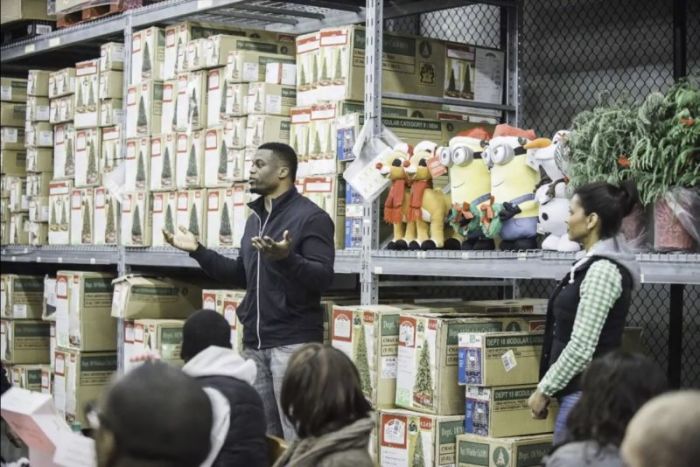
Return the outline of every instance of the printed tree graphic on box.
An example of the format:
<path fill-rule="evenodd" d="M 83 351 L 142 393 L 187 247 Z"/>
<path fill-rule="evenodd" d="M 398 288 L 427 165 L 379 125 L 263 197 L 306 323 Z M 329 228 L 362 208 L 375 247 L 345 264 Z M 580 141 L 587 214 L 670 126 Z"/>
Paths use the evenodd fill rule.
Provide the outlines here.
<path fill-rule="evenodd" d="M 175 96 L 175 102 L 173 112 L 172 123 L 171 121 L 172 130 L 177 130 L 178 124 L 178 117 L 177 119 L 178 111 L 178 105 L 179 97 Z"/>
<path fill-rule="evenodd" d="M 223 212 L 219 232 L 219 239 L 221 246 L 227 246 L 231 244 L 232 240 L 232 236 L 230 219 L 228 203 L 224 202 L 223 205 Z"/>
<path fill-rule="evenodd" d="M 221 147 L 219 153 L 218 178 L 219 181 L 226 181 L 228 177 L 228 152 L 227 147 L 225 141 L 222 141 Z"/>
<path fill-rule="evenodd" d="M 326 144 L 325 153 L 329 156 L 331 156 L 333 152 L 333 135 L 332 128 L 329 124 L 327 133 Z"/>
<path fill-rule="evenodd" d="M 261 98 L 260 93 L 260 89 L 256 90 L 254 106 L 254 111 L 256 112 L 260 112 L 263 110 Z"/>
<path fill-rule="evenodd" d="M 192 128 L 197 128 L 199 125 L 199 111 L 197 98 L 195 89 L 194 88 L 190 97 L 190 108 L 189 123 Z"/>
<path fill-rule="evenodd" d="M 52 96 L 50 97 L 56 97 L 58 94 L 58 90 L 57 81 L 55 78 L 53 81 L 53 85 Z"/>
<path fill-rule="evenodd" d="M 261 144 L 260 137 L 259 125 L 255 122 L 255 131 L 252 138 L 252 142 L 253 146 L 257 146 Z M 262 120 L 258 123 L 262 124 Z"/>
<path fill-rule="evenodd" d="M 312 75 L 312 79 L 311 83 L 313 87 L 316 85 L 318 81 L 318 54 L 314 54 L 313 58 Z"/>
<path fill-rule="evenodd" d="M 136 187 L 140 189 L 144 188 L 145 184 L 145 170 L 143 153 L 140 149 L 137 161 L 137 168 L 135 181 Z"/>
<path fill-rule="evenodd" d="M 447 95 L 453 97 L 457 96 L 459 94 L 456 88 L 456 82 L 454 70 L 452 67 L 450 70 L 450 75 L 449 80 L 448 87 L 445 93 Z"/>
<path fill-rule="evenodd" d="M 174 233 L 174 227 L 172 211 L 170 204 L 167 205 L 167 206 L 165 218 L 165 230 L 170 233 Z"/>
<path fill-rule="evenodd" d="M 469 63 L 467 63 L 465 69 L 465 73 L 463 86 L 461 96 L 466 99 L 473 99 L 473 94 L 471 88 L 472 88 L 471 81 L 471 67 Z"/>
<path fill-rule="evenodd" d="M 49 223 L 49 227 L 51 231 L 57 231 L 58 229 L 56 215 L 56 204 L 54 201 L 52 204 L 51 202 L 51 207 Z"/>
<path fill-rule="evenodd" d="M 335 51 L 336 56 L 335 67 L 333 80 L 333 84 L 339 85 L 344 83 L 342 71 L 342 51 L 339 49 Z"/>
<path fill-rule="evenodd" d="M 72 138 L 68 138 L 66 142 L 66 150 L 65 173 L 66 176 L 74 176 L 74 155 Z"/>
<path fill-rule="evenodd" d="M 240 145 L 240 137 L 239 130 L 237 122 L 234 122 L 232 139 L 232 143 L 235 147 Z"/>
<path fill-rule="evenodd" d="M 145 102 L 143 96 L 140 96 L 139 102 L 139 106 L 137 122 L 138 131 L 141 133 L 147 133 L 148 119 L 147 121 Z"/>
<path fill-rule="evenodd" d="M 88 244 L 92 242 L 91 221 L 90 207 L 88 202 L 83 202 L 83 220 L 81 234 L 81 242 L 84 244 Z"/>
<path fill-rule="evenodd" d="M 320 146 L 320 137 L 318 131 L 316 131 L 315 134 L 314 142 L 310 154 L 312 155 L 316 155 L 320 154 L 321 151 Z"/>
<path fill-rule="evenodd" d="M 168 187 L 172 186 L 172 172 L 170 158 L 170 152 L 168 146 L 166 146 L 164 151 L 163 162 L 161 173 L 161 183 L 162 187 Z"/>
<path fill-rule="evenodd" d="M 76 105 L 76 109 L 77 111 L 81 111 L 83 107 L 83 92 L 82 90 L 83 86 L 81 85 L 82 86 L 77 86 Z"/>
<path fill-rule="evenodd" d="M 433 399 L 433 384 L 430 365 L 430 354 L 428 340 L 424 340 L 419 358 L 418 365 L 414 387 L 414 397 L 413 395 L 414 402 L 421 406 L 431 407 Z"/>
<path fill-rule="evenodd" d="M 323 86 L 330 84 L 330 78 L 328 74 L 328 60 L 326 55 L 324 54 L 322 58 L 322 62 L 321 75 L 319 82 L 320 85 Z"/>
<path fill-rule="evenodd" d="M 358 335 L 356 356 L 355 359 L 355 364 L 359 373 L 361 381 L 361 388 L 366 397 L 371 397 L 372 393 L 371 379 L 370 376 L 366 342 L 364 328 L 364 327 L 359 319 L 355 323 L 355 331 Z"/>
<path fill-rule="evenodd" d="M 299 80 L 300 90 L 304 90 L 308 89 L 307 84 L 307 80 L 305 71 L 305 67 L 301 63 L 300 66 L 300 76 Z"/>
<path fill-rule="evenodd" d="M 226 93 L 225 91 L 226 87 L 224 82 L 224 86 L 220 86 L 219 88 L 220 96 L 220 100 L 219 115 L 222 116 L 226 115 Z"/>
<path fill-rule="evenodd" d="M 422 432 L 419 430 L 416 437 L 416 443 L 411 462 L 411 467 L 425 467 L 425 463 L 423 451 Z"/>
<path fill-rule="evenodd" d="M 63 231 L 68 231 L 69 224 L 69 220 L 67 210 L 67 205 L 68 203 L 64 200 L 62 203 L 62 211 L 60 225 L 60 229 Z"/>
<path fill-rule="evenodd" d="M 232 98 L 231 113 L 234 114 L 240 114 L 241 112 L 240 105 L 240 101 L 238 91 L 239 90 L 235 89 L 234 90 L 232 94 Z"/>
<path fill-rule="evenodd" d="M 110 150 L 109 150 L 111 146 L 109 146 L 105 143 L 103 143 L 103 147 L 102 148 L 103 150 L 102 155 L 104 167 L 107 170 L 111 169 L 112 165 L 112 160 L 110 156 Z"/>
<path fill-rule="evenodd" d="M 106 199 L 107 209 L 107 215 L 105 233 L 105 243 L 116 243 L 116 234 L 115 221 L 114 204 L 111 199 Z"/>
<path fill-rule="evenodd" d="M 199 180 L 197 166 L 196 156 L 196 152 L 194 144 L 193 144 L 190 151 L 188 161 L 188 166 L 186 174 L 187 184 L 192 185 L 196 185 Z"/>
<path fill-rule="evenodd" d="M 200 236 L 198 217 L 198 212 L 197 207 L 195 203 L 193 203 L 192 208 L 190 212 L 189 227 L 189 231 L 196 236 Z"/>
<path fill-rule="evenodd" d="M 239 70 L 237 57 L 233 56 L 235 57 L 232 57 L 231 65 L 230 74 L 233 79 L 238 79 Z"/>
<path fill-rule="evenodd" d="M 88 83 L 88 87 L 89 89 L 88 94 L 88 98 L 87 107 L 89 111 L 94 111 L 96 108 L 95 94 L 95 90 L 93 85 L 94 83 L 94 79 Z"/>
<path fill-rule="evenodd" d="M 143 237 L 141 223 L 139 206 L 137 204 L 134 208 L 133 214 L 132 230 L 131 228 L 132 244 L 141 245 Z"/>
<path fill-rule="evenodd" d="M 151 61 L 150 50 L 148 42 L 146 42 L 144 48 L 142 62 L 142 76 L 150 76 L 151 68 L 152 68 Z"/>
<path fill-rule="evenodd" d="M 96 183 L 98 177 L 97 168 L 97 163 L 95 149 L 93 143 L 89 141 L 88 146 L 89 146 L 88 157 L 88 161 L 87 174 L 86 179 L 88 184 Z"/>

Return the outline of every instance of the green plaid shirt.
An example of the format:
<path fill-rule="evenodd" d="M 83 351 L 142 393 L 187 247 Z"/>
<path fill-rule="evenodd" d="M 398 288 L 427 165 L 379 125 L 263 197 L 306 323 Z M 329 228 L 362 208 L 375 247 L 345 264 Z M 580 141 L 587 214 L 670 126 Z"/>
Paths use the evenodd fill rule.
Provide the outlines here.
<path fill-rule="evenodd" d="M 617 267 L 611 262 L 607 260 L 599 260 L 590 266 L 580 287 L 580 298 L 570 340 L 555 363 L 549 369 L 538 386 L 541 392 L 550 397 L 565 387 L 574 376 L 582 372 L 591 361 L 596 348 L 601 332 L 610 310 L 622 293 L 622 277 Z"/>

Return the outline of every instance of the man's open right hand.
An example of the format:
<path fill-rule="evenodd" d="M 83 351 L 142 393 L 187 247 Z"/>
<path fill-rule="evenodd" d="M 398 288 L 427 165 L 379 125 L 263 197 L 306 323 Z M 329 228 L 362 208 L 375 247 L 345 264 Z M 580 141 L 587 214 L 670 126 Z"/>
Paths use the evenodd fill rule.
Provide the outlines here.
<path fill-rule="evenodd" d="M 178 230 L 176 230 L 174 234 L 166 231 L 164 228 L 162 231 L 166 242 L 178 249 L 189 252 L 193 252 L 197 249 L 199 244 L 196 236 L 185 228 L 184 226 L 180 226 Z"/>

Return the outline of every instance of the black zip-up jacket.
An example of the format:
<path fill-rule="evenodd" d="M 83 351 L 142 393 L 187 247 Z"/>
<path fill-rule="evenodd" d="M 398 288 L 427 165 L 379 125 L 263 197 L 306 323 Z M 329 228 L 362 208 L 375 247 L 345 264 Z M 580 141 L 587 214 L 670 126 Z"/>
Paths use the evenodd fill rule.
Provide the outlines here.
<path fill-rule="evenodd" d="M 248 205 L 254 213 L 247 219 L 238 259 L 233 260 L 201 246 L 190 254 L 210 277 L 230 287 L 246 288 L 246 296 L 236 311 L 244 329 L 243 343 L 247 348 L 262 349 L 302 343 L 323 341 L 323 318 L 320 300 L 322 292 L 332 283 L 334 272 L 334 225 L 329 215 L 307 198 L 301 196 L 294 187 L 273 201 L 269 217 L 265 208 L 263 196 Z M 251 238 L 267 236 L 279 242 L 285 230 L 289 231 L 292 240 L 290 255 L 282 260 L 270 260 L 252 246 Z"/>

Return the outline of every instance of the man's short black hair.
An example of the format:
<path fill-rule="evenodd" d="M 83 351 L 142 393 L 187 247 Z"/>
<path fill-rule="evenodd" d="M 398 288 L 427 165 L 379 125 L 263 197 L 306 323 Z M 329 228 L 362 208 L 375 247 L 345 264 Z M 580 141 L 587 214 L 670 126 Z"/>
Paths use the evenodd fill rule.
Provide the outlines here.
<path fill-rule="evenodd" d="M 258 147 L 258 149 L 264 149 L 271 150 L 276 157 L 285 165 L 289 168 L 290 178 L 293 183 L 296 179 L 297 168 L 298 162 L 297 155 L 292 147 L 286 144 L 277 142 L 268 142 L 270 143 L 265 143 Z"/>

